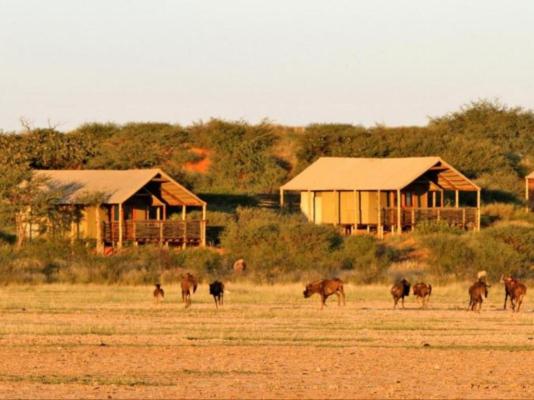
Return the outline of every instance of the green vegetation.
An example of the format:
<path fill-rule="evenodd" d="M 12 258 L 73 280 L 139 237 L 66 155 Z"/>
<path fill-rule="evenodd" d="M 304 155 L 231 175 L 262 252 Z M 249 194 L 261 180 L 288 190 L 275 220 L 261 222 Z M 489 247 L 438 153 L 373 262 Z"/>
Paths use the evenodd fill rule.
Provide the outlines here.
<path fill-rule="evenodd" d="M 447 115 L 431 119 L 425 127 L 365 127 L 342 124 L 316 124 L 301 128 L 284 127 L 265 121 L 258 124 L 212 120 L 187 126 L 158 123 L 129 123 L 124 125 L 91 123 L 65 133 L 52 129 L 29 129 L 17 134 L 0 132 L 0 244 L 1 282 L 91 282 L 144 284 L 159 280 L 176 281 L 183 270 L 191 270 L 205 278 L 228 276 L 234 259 L 244 257 L 250 267 L 246 277 L 257 282 L 293 281 L 337 275 L 356 282 L 376 282 L 392 279 L 392 268 L 412 259 L 423 267 L 424 273 L 445 280 L 470 278 L 477 270 L 487 270 L 493 280 L 510 271 L 523 278 L 531 278 L 534 261 L 534 216 L 525 214 L 522 207 L 523 177 L 534 168 L 534 113 L 529 110 L 507 107 L 496 102 L 478 101 Z M 383 242 L 367 236 L 344 238 L 332 227 L 311 225 L 299 214 L 276 208 L 276 194 L 279 186 L 321 156 L 387 157 L 439 155 L 483 187 L 483 232 L 477 236 L 443 224 L 421 224 L 415 233 L 402 239 L 390 237 Z M 208 201 L 208 242 L 225 250 L 221 252 L 207 250 L 167 251 L 152 247 L 131 248 L 111 257 L 94 256 L 90 243 L 65 244 L 58 238 L 46 243 L 35 241 L 19 249 L 12 247 L 16 239 L 15 222 L 27 204 L 32 206 L 34 220 L 55 212 L 54 201 L 60 194 L 53 191 L 43 194 L 37 189 L 45 183 L 30 180 L 32 169 L 91 168 L 145 168 L 160 167 Z"/>

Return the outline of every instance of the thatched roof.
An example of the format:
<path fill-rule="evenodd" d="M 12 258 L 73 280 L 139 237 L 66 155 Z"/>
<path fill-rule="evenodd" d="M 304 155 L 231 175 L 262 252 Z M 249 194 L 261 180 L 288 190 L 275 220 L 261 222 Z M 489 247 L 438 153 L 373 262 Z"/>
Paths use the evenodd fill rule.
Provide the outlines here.
<path fill-rule="evenodd" d="M 534 170 L 533 172 L 526 176 L 526 178 L 533 179 L 534 179 Z"/>
<path fill-rule="evenodd" d="M 323 157 L 316 161 L 287 183 L 280 189 L 300 191 L 310 190 L 314 191 L 327 190 L 396 190 L 404 188 L 429 171 L 435 171 L 437 178 L 437 183 L 442 189 L 449 190 L 476 191 L 479 187 L 439 157 L 380 158 L 355 158 Z"/>
<path fill-rule="evenodd" d="M 151 182 L 157 182 L 161 184 L 161 196 L 169 205 L 181 205 L 202 206 L 206 203 L 174 180 L 160 169 L 132 169 L 128 170 L 34 170 L 34 175 L 48 180 L 47 184 L 60 189 L 65 192 L 65 196 L 60 203 L 67 204 L 84 204 L 90 195 L 101 194 L 105 199 L 102 204 L 118 204 L 123 203 Z"/>

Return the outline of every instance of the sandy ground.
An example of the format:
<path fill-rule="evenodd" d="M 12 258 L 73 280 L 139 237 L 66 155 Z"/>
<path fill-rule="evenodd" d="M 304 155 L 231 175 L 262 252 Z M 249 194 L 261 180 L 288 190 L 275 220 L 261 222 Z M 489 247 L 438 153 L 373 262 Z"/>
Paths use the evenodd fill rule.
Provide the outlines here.
<path fill-rule="evenodd" d="M 318 299 L 302 299 L 300 286 L 257 287 L 238 284 L 231 286 L 224 307 L 217 312 L 203 285 L 193 297 L 193 306 L 186 311 L 178 300 L 178 287 L 167 288 L 168 297 L 162 305 L 153 304 L 148 287 L 50 286 L 26 287 L 11 286 L 0 290 L 0 398 L 326 398 L 534 398 L 534 314 L 527 299 L 524 312 L 517 314 L 502 311 L 501 288 L 495 288 L 480 314 L 465 311 L 464 287 L 435 288 L 429 310 L 421 310 L 413 298 L 408 299 L 406 310 L 392 310 L 386 287 L 349 287 L 346 307 L 338 307 L 333 299 L 324 311 L 318 310 Z"/>

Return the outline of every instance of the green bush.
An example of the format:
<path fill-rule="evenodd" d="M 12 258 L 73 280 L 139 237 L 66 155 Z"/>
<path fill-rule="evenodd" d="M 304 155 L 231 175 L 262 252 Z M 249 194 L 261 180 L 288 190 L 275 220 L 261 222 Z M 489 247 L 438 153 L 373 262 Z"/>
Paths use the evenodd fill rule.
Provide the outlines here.
<path fill-rule="evenodd" d="M 351 271 L 350 280 L 360 283 L 369 283 L 384 280 L 386 277 L 385 273 L 392 262 L 398 259 L 400 253 L 393 248 L 388 246 L 382 241 L 377 240 L 374 236 L 362 235 L 360 236 L 352 236 L 345 239 L 342 247 L 335 255 L 339 263 L 340 269 L 346 271 Z"/>
<path fill-rule="evenodd" d="M 12 246 L 0 246 L 0 282 L 5 284 L 10 283 L 26 283 L 24 284 L 61 282 L 70 283 L 142 284 L 150 284 L 160 281 L 177 283 L 185 271 L 190 271 L 202 280 L 206 280 L 224 277 L 230 270 L 220 254 L 208 249 L 167 250 L 151 246 L 128 248 L 111 256 L 98 256 L 89 248 L 81 244 L 72 246 L 68 243 L 56 241 L 33 241 L 17 252 Z"/>
<path fill-rule="evenodd" d="M 532 250 L 528 250 L 529 244 L 532 239 L 531 232 L 518 232 L 509 229 L 488 230 L 479 234 L 473 233 L 461 235 L 441 234 L 433 234 L 422 238 L 422 243 L 430 252 L 429 263 L 431 272 L 435 275 L 444 279 L 452 278 L 463 279 L 474 279 L 478 271 L 485 270 L 488 274 L 489 279 L 496 281 L 503 274 L 525 275 L 529 265 L 532 261 Z"/>

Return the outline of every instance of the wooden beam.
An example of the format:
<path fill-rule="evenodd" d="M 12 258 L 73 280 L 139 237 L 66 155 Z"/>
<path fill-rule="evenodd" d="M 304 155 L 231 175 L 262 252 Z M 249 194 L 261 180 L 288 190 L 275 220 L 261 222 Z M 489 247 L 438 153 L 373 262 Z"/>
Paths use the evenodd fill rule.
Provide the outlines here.
<path fill-rule="evenodd" d="M 100 204 L 96 204 L 95 207 L 96 213 L 95 217 L 96 229 L 96 252 L 100 255 L 104 253 L 104 242 L 102 236 L 102 228 L 100 212 Z"/>
<path fill-rule="evenodd" d="M 357 199 L 357 191 L 355 190 L 353 190 L 353 195 L 354 213 L 354 224 L 356 231 L 357 229 L 359 218 L 358 219 L 359 211 Z"/>
<path fill-rule="evenodd" d="M 282 189 L 280 189 L 280 208 L 283 208 L 284 206 L 284 190 Z"/>
<path fill-rule="evenodd" d="M 459 208 L 459 190 L 455 190 L 455 207 L 458 208 Z"/>
<path fill-rule="evenodd" d="M 119 218 L 118 225 L 118 231 L 119 229 L 118 236 L 118 241 L 117 246 L 119 249 L 122 248 L 123 244 L 123 226 L 124 220 L 123 209 L 123 205 L 124 204 L 120 203 L 117 205 L 118 209 Z"/>
<path fill-rule="evenodd" d="M 201 228 L 200 226 L 201 232 L 201 246 L 204 247 L 206 246 L 207 236 L 206 232 L 207 226 L 207 206 L 205 203 L 202 208 L 202 215 Z"/>
<path fill-rule="evenodd" d="M 457 188 L 452 182 L 441 174 L 439 174 L 438 177 L 438 183 L 439 185 L 439 181 L 440 177 L 442 179 L 451 186 L 452 189 L 456 190 Z"/>
<path fill-rule="evenodd" d="M 402 230 L 401 219 L 401 191 L 399 188 L 397 191 L 397 226 L 398 234 L 401 234 Z"/>
<path fill-rule="evenodd" d="M 379 189 L 377 192 L 378 198 L 378 202 L 377 213 L 378 211 L 377 220 L 377 234 L 378 238 L 382 239 L 383 238 L 382 231 L 382 212 L 381 197 L 381 192 Z"/>

